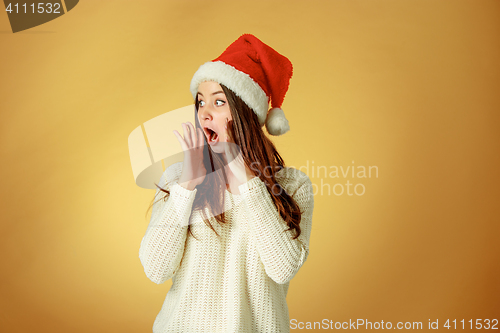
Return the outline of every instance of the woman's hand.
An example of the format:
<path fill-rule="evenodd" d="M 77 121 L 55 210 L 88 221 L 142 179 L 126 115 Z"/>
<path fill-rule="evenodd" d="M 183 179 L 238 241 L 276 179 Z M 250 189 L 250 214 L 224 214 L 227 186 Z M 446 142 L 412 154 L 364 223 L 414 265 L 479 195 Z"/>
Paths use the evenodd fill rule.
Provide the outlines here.
<path fill-rule="evenodd" d="M 231 171 L 238 181 L 241 184 L 245 183 L 251 179 L 255 177 L 255 176 L 244 163 L 243 157 L 241 153 L 241 149 L 238 149 L 237 145 L 230 141 L 228 126 L 232 126 L 232 120 L 230 123 L 226 117 L 226 126 L 225 124 L 226 132 L 226 144 L 225 148 L 226 160 L 229 161 L 228 165 Z"/>
<path fill-rule="evenodd" d="M 196 129 L 190 122 L 182 124 L 184 134 L 184 138 L 175 130 L 173 131 L 177 138 L 184 152 L 183 169 L 178 184 L 189 190 L 194 190 L 196 186 L 202 183 L 206 175 L 206 170 L 203 162 L 204 134 L 201 128 Z"/>

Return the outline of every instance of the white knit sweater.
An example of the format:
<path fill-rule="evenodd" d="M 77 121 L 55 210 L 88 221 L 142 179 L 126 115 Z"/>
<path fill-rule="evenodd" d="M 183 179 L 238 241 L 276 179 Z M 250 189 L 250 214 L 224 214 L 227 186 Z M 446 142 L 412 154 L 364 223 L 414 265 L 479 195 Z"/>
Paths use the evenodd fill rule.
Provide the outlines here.
<path fill-rule="evenodd" d="M 289 283 L 308 256 L 312 217 L 314 201 L 311 181 L 305 173 L 293 168 L 285 168 L 277 172 L 276 179 L 280 184 L 296 201 L 303 213 L 300 221 L 301 235 L 293 241 L 291 231 L 285 231 L 287 226 L 279 214 L 264 183 L 258 176 L 239 186 L 240 196 L 225 190 L 225 205 L 227 222 L 221 225 L 214 221 L 213 225 L 219 236 L 205 224 L 199 211 L 191 212 L 197 189 L 189 191 L 177 183 L 182 171 L 182 163 L 177 163 L 167 168 L 158 184 L 171 192 L 166 201 L 161 200 L 153 206 L 151 220 L 139 250 L 139 257 L 148 278 L 159 285 L 172 278 L 172 285 L 153 326 L 153 333 L 178 332 L 289 332 L 289 318 L 286 299 Z M 187 224 L 191 223 L 191 230 L 197 239 L 187 233 Z M 164 196 L 162 192 L 157 198 Z"/>

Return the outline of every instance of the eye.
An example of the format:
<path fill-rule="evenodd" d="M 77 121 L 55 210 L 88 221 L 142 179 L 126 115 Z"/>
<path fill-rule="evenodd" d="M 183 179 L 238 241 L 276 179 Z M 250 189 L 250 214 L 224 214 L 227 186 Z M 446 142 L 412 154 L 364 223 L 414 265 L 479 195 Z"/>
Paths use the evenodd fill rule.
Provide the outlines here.
<path fill-rule="evenodd" d="M 225 104 L 225 101 L 221 100 L 217 100 L 216 103 L 217 106 L 221 106 Z"/>
<path fill-rule="evenodd" d="M 199 106 L 201 107 L 205 105 L 205 102 L 201 100 L 199 102 Z"/>

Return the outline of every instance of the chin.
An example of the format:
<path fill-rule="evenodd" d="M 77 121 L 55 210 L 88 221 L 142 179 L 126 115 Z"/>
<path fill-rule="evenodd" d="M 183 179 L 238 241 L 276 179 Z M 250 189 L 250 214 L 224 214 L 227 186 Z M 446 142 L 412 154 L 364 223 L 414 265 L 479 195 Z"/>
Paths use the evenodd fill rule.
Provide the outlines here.
<path fill-rule="evenodd" d="M 222 145 L 218 145 L 218 146 L 211 147 L 212 151 L 215 153 L 220 154 L 225 153 L 225 149 Z"/>

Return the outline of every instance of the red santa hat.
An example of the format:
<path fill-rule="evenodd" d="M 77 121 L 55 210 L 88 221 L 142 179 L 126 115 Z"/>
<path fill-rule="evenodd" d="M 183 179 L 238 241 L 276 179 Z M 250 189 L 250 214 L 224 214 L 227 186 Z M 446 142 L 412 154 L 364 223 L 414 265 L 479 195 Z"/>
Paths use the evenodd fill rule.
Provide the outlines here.
<path fill-rule="evenodd" d="M 195 99 L 199 84 L 205 81 L 214 81 L 224 85 L 231 90 L 245 102 L 254 112 L 258 117 L 261 126 L 265 124 L 269 134 L 277 136 L 286 133 L 290 128 L 281 106 L 288 88 L 290 79 L 292 75 L 292 65 L 288 58 L 280 54 L 251 34 L 244 34 L 234 42 L 217 58 L 200 66 L 191 81 L 190 90 Z M 273 108 L 269 109 L 269 99 Z"/>

